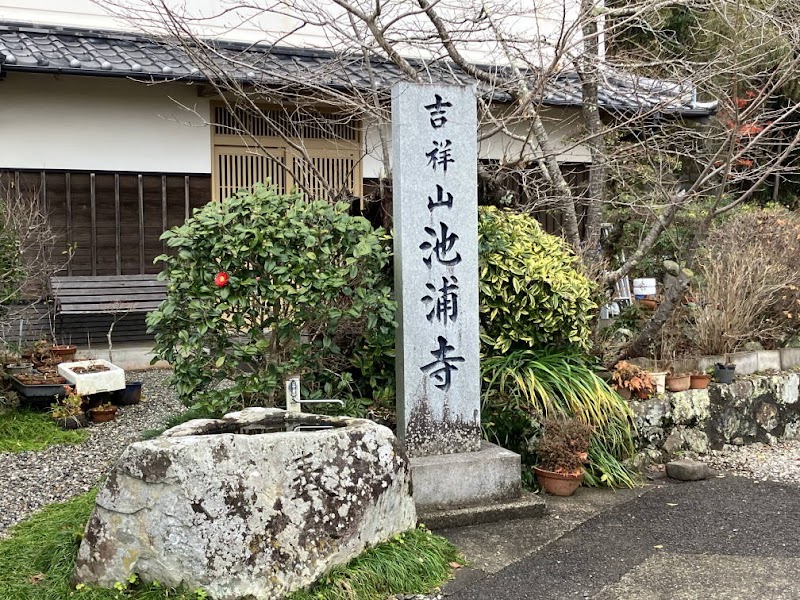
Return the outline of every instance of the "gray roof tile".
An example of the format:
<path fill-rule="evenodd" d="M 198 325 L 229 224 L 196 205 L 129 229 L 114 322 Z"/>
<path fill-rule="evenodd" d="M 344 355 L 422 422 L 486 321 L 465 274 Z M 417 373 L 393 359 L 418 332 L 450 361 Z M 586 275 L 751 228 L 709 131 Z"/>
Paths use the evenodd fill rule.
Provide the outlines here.
<path fill-rule="evenodd" d="M 127 77 L 204 81 L 204 77 L 188 54 L 180 47 L 126 34 L 15 24 L 0 24 L 0 70 L 36 71 L 111 75 Z M 360 55 L 343 56 L 324 51 L 281 47 L 249 46 L 216 42 L 214 47 L 223 55 L 234 58 L 244 65 L 235 67 L 225 66 L 227 76 L 243 80 L 279 85 L 311 79 L 336 88 L 370 88 L 370 79 Z M 667 81 L 644 78 L 617 71 L 604 71 L 597 97 L 603 108 L 612 112 L 638 112 L 655 109 L 660 113 L 703 117 L 714 113 L 715 103 L 697 103 L 694 89 Z M 547 80 L 541 100 L 545 105 L 580 106 L 582 99 L 580 78 L 576 72 L 563 72 Z M 372 57 L 370 62 L 375 80 L 386 90 L 404 75 L 391 62 Z M 450 65 L 438 63 L 434 65 L 419 64 L 420 71 L 448 82 L 471 82 L 470 78 Z M 509 101 L 510 95 L 493 89 L 490 95 L 497 101 Z M 484 67 L 490 70 L 501 71 L 495 67 Z"/>

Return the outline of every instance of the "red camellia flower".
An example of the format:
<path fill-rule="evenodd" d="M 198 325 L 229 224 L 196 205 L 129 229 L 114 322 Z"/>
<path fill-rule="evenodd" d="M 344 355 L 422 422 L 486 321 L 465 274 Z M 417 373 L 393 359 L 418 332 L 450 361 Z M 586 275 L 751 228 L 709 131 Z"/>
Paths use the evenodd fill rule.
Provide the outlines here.
<path fill-rule="evenodd" d="M 225 272 L 218 272 L 214 279 L 214 283 L 219 287 L 223 287 L 228 283 L 229 279 L 229 275 Z"/>

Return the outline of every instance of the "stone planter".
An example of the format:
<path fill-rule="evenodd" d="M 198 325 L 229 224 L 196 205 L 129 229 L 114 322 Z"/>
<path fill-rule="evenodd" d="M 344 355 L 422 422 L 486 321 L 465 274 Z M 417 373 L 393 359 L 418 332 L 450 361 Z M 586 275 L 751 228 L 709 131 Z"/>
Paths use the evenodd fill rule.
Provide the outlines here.
<path fill-rule="evenodd" d="M 125 389 L 125 372 L 120 368 L 105 360 L 99 359 L 58 364 L 58 372 L 74 386 L 76 393 L 82 396 Z M 101 365 L 106 367 L 105 371 L 81 373 L 77 372 L 82 368 L 90 368 L 96 365 Z"/>
<path fill-rule="evenodd" d="M 665 382 L 667 390 L 671 392 L 680 392 L 688 390 L 691 384 L 691 376 L 687 374 L 685 375 L 677 375 L 667 376 Z"/>

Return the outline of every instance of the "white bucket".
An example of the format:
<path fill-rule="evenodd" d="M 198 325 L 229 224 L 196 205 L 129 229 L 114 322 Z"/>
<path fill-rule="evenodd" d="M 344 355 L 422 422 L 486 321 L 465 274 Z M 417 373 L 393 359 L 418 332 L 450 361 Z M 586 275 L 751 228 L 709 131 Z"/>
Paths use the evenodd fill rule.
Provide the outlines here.
<path fill-rule="evenodd" d="M 641 278 L 633 280 L 633 292 L 636 297 L 656 295 L 656 278 Z"/>

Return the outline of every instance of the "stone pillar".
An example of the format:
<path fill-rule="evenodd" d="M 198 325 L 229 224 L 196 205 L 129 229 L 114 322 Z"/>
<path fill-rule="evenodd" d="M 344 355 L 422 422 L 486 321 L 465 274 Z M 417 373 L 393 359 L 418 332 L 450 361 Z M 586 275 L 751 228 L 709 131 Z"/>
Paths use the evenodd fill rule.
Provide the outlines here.
<path fill-rule="evenodd" d="M 471 86 L 399 83 L 392 89 L 392 131 L 395 274 L 399 327 L 396 339 L 398 434 L 411 457 L 478 451 L 481 447 L 480 406 L 477 206 L 477 126 L 475 89 Z"/>

